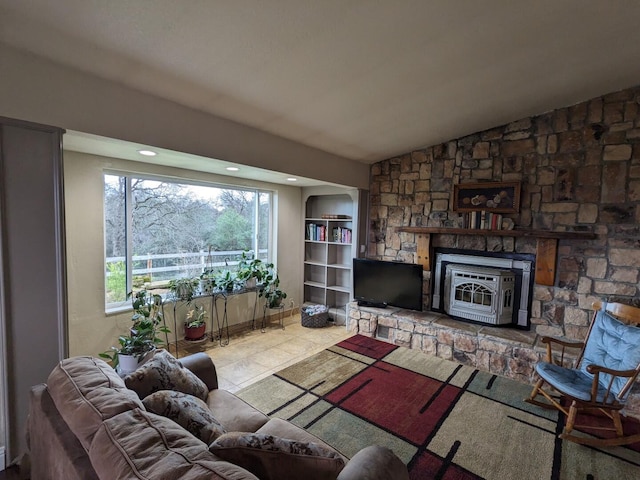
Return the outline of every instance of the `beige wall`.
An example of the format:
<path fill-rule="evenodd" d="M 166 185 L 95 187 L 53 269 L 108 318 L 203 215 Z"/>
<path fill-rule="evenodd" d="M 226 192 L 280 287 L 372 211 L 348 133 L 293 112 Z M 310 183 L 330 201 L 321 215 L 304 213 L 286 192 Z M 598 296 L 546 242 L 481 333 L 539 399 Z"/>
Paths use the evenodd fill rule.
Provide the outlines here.
<path fill-rule="evenodd" d="M 370 166 L 310 147 L 150 95 L 120 85 L 46 60 L 0 43 L 0 115 L 57 126 L 62 128 L 155 146 L 177 151 L 244 164 L 285 173 L 363 189 L 368 189 Z"/>
<path fill-rule="evenodd" d="M 68 260 L 69 338 L 69 355 L 94 355 L 105 350 L 116 342 L 117 336 L 127 331 L 130 325 L 131 312 L 114 315 L 106 315 L 104 309 L 104 280 L 103 173 L 105 169 L 111 169 L 194 179 L 219 183 L 228 183 L 230 178 L 222 176 L 66 151 L 64 157 L 66 220 L 66 232 Z M 275 205 L 274 212 L 277 267 L 283 288 L 288 294 L 287 300 L 294 300 L 297 307 L 300 303 L 301 291 L 300 262 L 302 258 L 302 197 L 300 188 L 263 183 L 246 180 L 243 185 L 274 191 Z M 232 298 L 228 303 L 229 321 L 230 325 L 248 320 L 253 316 L 254 294 L 245 294 Z M 170 329 L 174 331 L 172 308 L 168 308 L 167 322 Z M 256 317 L 261 318 L 263 309 L 259 308 Z M 184 311 L 178 314 L 179 320 Z"/>

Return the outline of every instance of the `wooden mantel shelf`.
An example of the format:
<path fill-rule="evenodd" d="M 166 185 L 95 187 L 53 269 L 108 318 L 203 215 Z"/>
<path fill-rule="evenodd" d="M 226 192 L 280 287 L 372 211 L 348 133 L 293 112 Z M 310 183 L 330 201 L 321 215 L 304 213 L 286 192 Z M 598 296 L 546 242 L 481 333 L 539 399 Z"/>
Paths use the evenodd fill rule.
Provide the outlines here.
<path fill-rule="evenodd" d="M 414 233 L 466 235 L 489 236 L 525 237 L 555 239 L 595 239 L 596 235 L 592 232 L 555 231 L 528 229 L 496 230 L 476 229 L 469 229 L 445 227 L 398 227 L 397 231 L 410 233 Z"/>
<path fill-rule="evenodd" d="M 468 229 L 444 227 L 398 227 L 396 231 L 416 234 L 417 254 L 418 263 L 422 265 L 425 270 L 430 270 L 432 257 L 430 244 L 431 234 L 469 235 L 484 236 L 521 237 L 535 238 L 537 242 L 535 278 L 535 282 L 540 285 L 553 286 L 555 282 L 557 251 L 557 240 L 562 239 L 593 239 L 597 236 L 592 232 L 577 232 L 524 229 L 501 230 Z"/>

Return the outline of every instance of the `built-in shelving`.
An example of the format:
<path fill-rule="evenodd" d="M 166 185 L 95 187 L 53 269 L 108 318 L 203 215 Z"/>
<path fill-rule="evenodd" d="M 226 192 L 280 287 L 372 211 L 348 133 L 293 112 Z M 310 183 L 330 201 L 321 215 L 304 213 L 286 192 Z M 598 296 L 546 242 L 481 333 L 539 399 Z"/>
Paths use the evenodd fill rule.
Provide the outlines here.
<path fill-rule="evenodd" d="M 305 230 L 304 253 L 304 269 L 303 280 L 304 284 L 303 303 L 327 305 L 330 309 L 330 314 L 339 324 L 346 323 L 346 306 L 352 299 L 352 260 L 357 254 L 357 236 L 358 192 L 349 190 L 338 193 L 329 192 L 325 193 L 319 192 L 307 195 L 304 207 L 305 214 L 304 223 Z"/>

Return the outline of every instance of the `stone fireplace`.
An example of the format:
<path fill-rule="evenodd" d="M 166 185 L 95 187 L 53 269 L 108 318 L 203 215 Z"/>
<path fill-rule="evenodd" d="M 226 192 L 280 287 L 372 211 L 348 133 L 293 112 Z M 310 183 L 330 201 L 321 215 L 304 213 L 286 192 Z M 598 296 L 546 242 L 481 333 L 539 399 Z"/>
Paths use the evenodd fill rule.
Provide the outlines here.
<path fill-rule="evenodd" d="M 582 340 L 588 329 L 593 301 L 610 301 L 640 305 L 640 130 L 640 87 L 634 87 L 547 112 L 393 157 L 371 165 L 370 185 L 368 258 L 421 264 L 419 234 L 409 229 L 448 228 L 451 233 L 439 232 L 431 234 L 431 249 L 452 248 L 494 253 L 535 254 L 535 274 L 554 269 L 547 282 L 532 281 L 528 325 L 533 333 Z M 523 230 L 558 232 L 592 232 L 593 238 L 558 238 L 556 252 L 545 265 L 539 259 L 545 243 L 529 236 L 511 237 L 487 231 L 460 233 L 460 213 L 453 208 L 453 185 L 479 182 L 521 182 L 520 210 L 503 215 L 513 221 L 514 231 Z M 431 267 L 425 270 L 424 310 L 429 311 L 437 281 Z M 519 301 L 515 299 L 514 310 L 520 314 Z"/>
<path fill-rule="evenodd" d="M 514 298 L 514 324 L 526 323 L 530 329 L 526 331 L 452 320 L 444 309 L 444 273 L 425 268 L 423 312 L 403 312 L 352 310 L 351 326 L 359 332 L 382 338 L 386 332 L 389 341 L 495 373 L 526 381 L 532 380 L 532 366 L 543 354 L 537 340 L 544 335 L 582 340 L 589 328 L 592 302 L 597 301 L 618 302 L 640 306 L 640 103 L 640 87 L 634 87 L 413 151 L 373 164 L 370 173 L 368 258 L 423 264 L 420 242 L 425 235 L 411 229 L 450 229 L 432 234 L 429 249 L 445 248 L 471 250 L 490 256 L 496 253 L 535 255 L 535 276 L 553 271 L 544 283 L 532 280 L 527 315 L 521 313 L 522 299 Z M 460 232 L 460 213 L 453 209 L 453 185 L 480 182 L 521 182 L 520 210 L 503 215 L 513 221 L 514 229 L 556 232 L 592 232 L 593 239 L 558 237 L 554 255 L 540 256 L 554 241 L 537 240 L 524 233 L 520 236 L 506 236 L 499 232 Z M 626 406 L 640 412 L 639 394 L 634 404 Z M 437 294 L 440 311 L 430 310 Z"/>

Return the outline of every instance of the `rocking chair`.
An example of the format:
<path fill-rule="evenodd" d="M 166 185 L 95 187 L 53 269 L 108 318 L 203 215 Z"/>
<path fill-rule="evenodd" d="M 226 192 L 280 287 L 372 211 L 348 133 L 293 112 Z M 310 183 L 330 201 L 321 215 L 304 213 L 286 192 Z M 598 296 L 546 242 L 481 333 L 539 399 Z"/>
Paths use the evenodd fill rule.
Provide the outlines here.
<path fill-rule="evenodd" d="M 612 446 L 640 442 L 640 434 L 624 435 L 620 412 L 624 406 L 630 391 L 640 372 L 640 308 L 614 303 L 595 302 L 593 306 L 594 314 L 585 342 L 569 342 L 545 336 L 541 341 L 547 345 L 547 361 L 536 364 L 536 371 L 540 378 L 526 402 L 550 409 L 557 409 L 568 417 L 563 432 L 559 437 L 576 443 L 597 446 Z M 574 425 L 578 411 L 599 410 L 613 421 L 613 427 Z M 573 429 L 582 427 L 594 430 L 615 431 L 616 437 L 603 439 L 589 436 L 576 436 Z M 574 367 L 565 366 L 565 352 L 567 348 L 581 348 Z M 558 393 L 553 394 L 543 388 L 546 384 Z M 559 352 L 552 351 L 552 343 L 561 347 Z M 561 397 L 565 397 L 569 403 L 568 408 L 562 404 Z M 548 402 L 537 398 L 541 394 Z"/>

